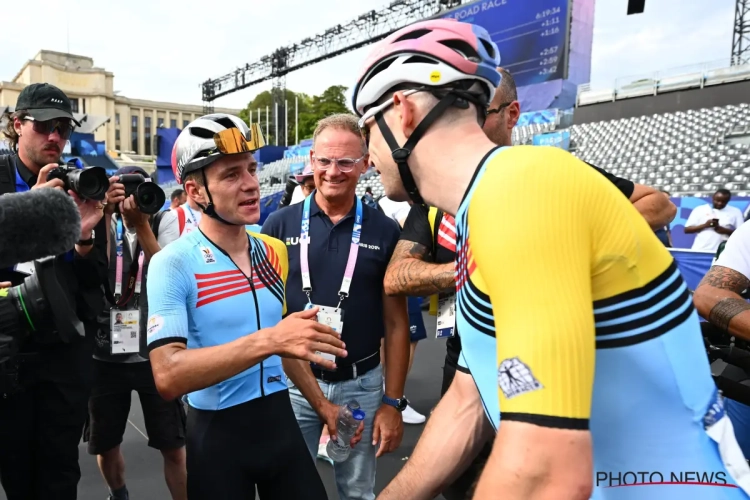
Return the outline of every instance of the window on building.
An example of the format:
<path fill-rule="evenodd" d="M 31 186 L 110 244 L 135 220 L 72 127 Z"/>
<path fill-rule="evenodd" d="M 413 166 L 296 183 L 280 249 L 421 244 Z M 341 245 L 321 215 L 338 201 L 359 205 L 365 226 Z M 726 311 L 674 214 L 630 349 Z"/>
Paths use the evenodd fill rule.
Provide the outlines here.
<path fill-rule="evenodd" d="M 131 151 L 138 153 L 139 149 L 138 148 L 138 116 L 131 116 Z"/>
<path fill-rule="evenodd" d="M 171 119 L 170 122 L 170 128 L 177 128 L 177 120 L 175 119 Z"/>
<path fill-rule="evenodd" d="M 118 113 L 116 113 L 115 118 L 116 118 L 115 122 L 118 127 L 120 126 L 120 114 Z"/>
<path fill-rule="evenodd" d="M 121 148 L 121 136 L 120 129 L 116 129 L 115 132 L 115 149 L 120 150 Z"/>
<path fill-rule="evenodd" d="M 152 155 L 151 134 L 151 124 L 152 118 L 147 115 L 144 119 L 144 136 L 145 148 L 144 155 Z"/>
<path fill-rule="evenodd" d="M 157 128 L 162 128 L 164 125 L 164 118 L 158 118 L 157 121 Z"/>
<path fill-rule="evenodd" d="M 189 120 L 183 120 L 183 128 L 187 128 L 187 127 L 189 124 L 190 123 Z"/>
<path fill-rule="evenodd" d="M 79 99 L 77 98 L 71 98 L 70 100 L 71 104 L 71 108 L 73 113 L 78 113 L 79 111 Z"/>

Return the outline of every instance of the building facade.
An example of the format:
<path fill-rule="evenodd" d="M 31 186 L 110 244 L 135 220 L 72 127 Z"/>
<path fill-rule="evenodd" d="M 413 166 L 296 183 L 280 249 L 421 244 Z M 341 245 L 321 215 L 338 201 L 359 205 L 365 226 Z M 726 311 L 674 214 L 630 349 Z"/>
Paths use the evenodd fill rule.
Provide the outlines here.
<path fill-rule="evenodd" d="M 204 113 L 202 106 L 153 101 L 130 98 L 114 93 L 114 74 L 102 68 L 96 67 L 92 58 L 71 54 L 42 50 L 24 65 L 11 81 L 0 81 L 0 111 L 12 110 L 22 89 L 31 83 L 48 83 L 59 87 L 71 99 L 73 110 L 77 117 L 84 116 L 86 121 L 82 124 L 81 131 L 93 133 L 96 140 L 105 142 L 107 150 L 149 156 L 155 154 L 154 147 L 157 128 L 181 128 Z M 239 114 L 239 109 L 215 108 L 216 112 Z"/>

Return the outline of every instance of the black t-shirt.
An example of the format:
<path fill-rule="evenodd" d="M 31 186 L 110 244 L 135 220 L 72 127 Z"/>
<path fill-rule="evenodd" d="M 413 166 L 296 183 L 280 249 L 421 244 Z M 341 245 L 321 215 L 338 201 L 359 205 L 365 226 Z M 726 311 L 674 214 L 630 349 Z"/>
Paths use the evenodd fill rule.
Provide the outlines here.
<path fill-rule="evenodd" d="M 429 208 L 424 206 L 415 204 L 411 207 L 400 236 L 400 240 L 414 242 L 424 245 L 427 249 L 425 260 L 440 264 L 451 262 L 455 259 L 455 253 L 438 244 L 437 250 L 433 250 L 434 239 L 429 218 Z M 589 163 L 585 162 L 601 174 L 611 182 L 628 198 L 632 195 L 635 185 L 632 181 L 618 177 L 604 170 Z M 448 356 L 456 363 L 460 354 L 461 344 L 458 329 L 455 336 L 448 338 L 446 344 Z M 435 221 L 438 228 L 440 221 Z"/>

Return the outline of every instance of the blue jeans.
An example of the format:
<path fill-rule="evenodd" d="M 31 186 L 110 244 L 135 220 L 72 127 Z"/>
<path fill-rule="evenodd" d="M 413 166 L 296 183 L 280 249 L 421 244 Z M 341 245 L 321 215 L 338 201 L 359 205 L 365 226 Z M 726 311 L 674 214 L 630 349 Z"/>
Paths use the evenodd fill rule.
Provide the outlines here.
<path fill-rule="evenodd" d="M 366 413 L 364 428 L 361 441 L 354 447 L 346 461 L 334 463 L 334 471 L 339 497 L 343 500 L 375 500 L 374 490 L 376 470 L 376 447 L 372 446 L 373 424 L 375 413 L 380 407 L 383 394 L 383 381 L 382 366 L 378 366 L 353 380 L 331 383 L 318 380 L 320 389 L 329 401 L 337 405 L 342 405 L 353 399 L 357 400 L 360 406 Z M 289 392 L 294 412 L 312 459 L 316 460 L 321 433 L 324 425 L 309 403 L 288 378 Z"/>

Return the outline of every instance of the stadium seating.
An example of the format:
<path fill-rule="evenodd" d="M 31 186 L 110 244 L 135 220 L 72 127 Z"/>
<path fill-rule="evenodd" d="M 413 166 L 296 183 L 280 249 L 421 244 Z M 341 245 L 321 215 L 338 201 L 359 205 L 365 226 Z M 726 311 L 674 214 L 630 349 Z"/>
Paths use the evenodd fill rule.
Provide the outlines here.
<path fill-rule="evenodd" d="M 570 126 L 571 151 L 577 156 L 614 174 L 640 183 L 669 191 L 674 196 L 705 196 L 720 188 L 727 188 L 740 197 L 750 193 L 750 103 L 655 115 Z M 309 160 L 304 158 L 280 160 L 265 166 L 260 173 L 262 198 L 282 190 L 292 163 Z M 554 123 L 515 127 L 512 137 L 514 144 L 531 144 L 534 135 L 554 130 Z M 361 178 L 357 187 L 357 196 L 363 196 L 366 187 L 371 187 L 376 198 L 384 194 L 379 175 L 372 170 Z"/>
<path fill-rule="evenodd" d="M 721 188 L 726 188 L 743 197 L 750 188 L 750 144 L 740 142 L 739 136 L 744 134 L 750 122 L 750 104 L 741 104 L 695 110 L 577 125 L 571 127 L 571 148 L 577 156 L 614 174 L 642 184 L 664 189 L 677 196 L 703 196 Z"/>

